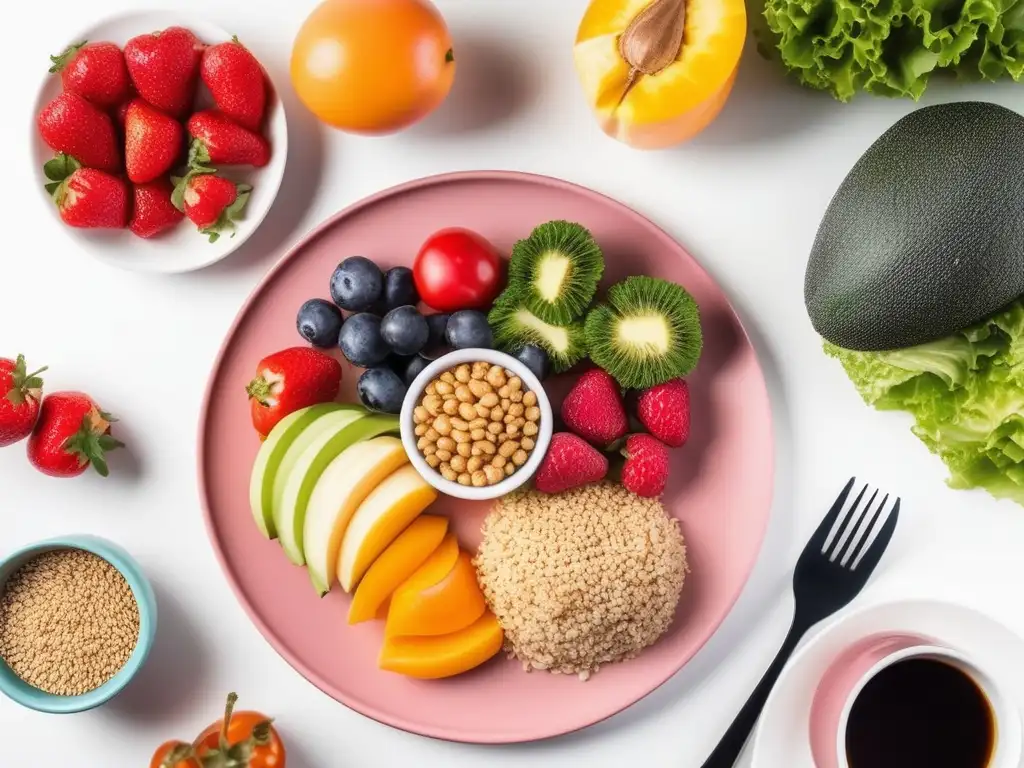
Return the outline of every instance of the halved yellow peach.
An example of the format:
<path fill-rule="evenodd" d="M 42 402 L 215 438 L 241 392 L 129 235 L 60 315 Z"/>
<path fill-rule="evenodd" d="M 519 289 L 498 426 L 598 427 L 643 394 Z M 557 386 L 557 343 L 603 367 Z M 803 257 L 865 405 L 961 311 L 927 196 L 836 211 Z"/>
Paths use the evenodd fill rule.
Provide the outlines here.
<path fill-rule="evenodd" d="M 349 609 L 348 620 L 351 625 L 374 619 L 395 590 L 423 565 L 431 556 L 441 548 L 436 572 L 442 569 L 450 570 L 458 555 L 458 543 L 453 534 L 446 546 L 442 547 L 448 525 L 447 518 L 431 515 L 421 515 L 408 526 L 380 555 L 369 568 L 356 589 Z M 445 576 L 441 573 L 438 580 Z"/>
<path fill-rule="evenodd" d="M 486 662 L 501 650 L 503 643 L 503 632 L 496 618 L 488 611 L 468 627 L 452 634 L 424 637 L 390 637 L 386 639 L 379 658 L 379 668 L 420 679 L 437 679 L 457 675 L 468 671 Z"/>
<path fill-rule="evenodd" d="M 744 0 L 592 0 L 581 22 L 574 50 L 575 65 L 586 97 L 605 133 L 633 147 L 648 149 L 661 148 L 684 142 L 699 133 L 715 119 L 727 100 L 737 72 L 747 32 Z"/>
<path fill-rule="evenodd" d="M 453 568 L 437 583 L 424 587 L 415 575 L 395 591 L 392 597 L 385 629 L 386 636 L 432 636 L 448 634 L 462 630 L 477 620 L 486 610 L 486 602 L 477 580 L 475 568 L 468 553 L 461 552 Z"/>

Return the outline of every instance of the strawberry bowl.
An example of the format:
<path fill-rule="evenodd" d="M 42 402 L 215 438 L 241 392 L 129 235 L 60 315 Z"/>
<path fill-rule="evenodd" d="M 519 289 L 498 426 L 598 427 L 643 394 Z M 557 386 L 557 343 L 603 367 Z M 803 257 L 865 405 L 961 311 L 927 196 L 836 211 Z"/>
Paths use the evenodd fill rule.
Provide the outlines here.
<path fill-rule="evenodd" d="M 159 94 L 165 83 L 148 84 L 130 61 L 124 76 L 132 93 L 116 108 L 89 92 L 89 66 L 105 66 L 99 53 L 110 54 L 111 46 L 105 50 L 91 45 L 76 51 L 80 43 L 112 43 L 122 50 L 131 39 L 176 27 L 188 30 L 206 48 L 233 40 L 227 31 L 201 18 L 176 11 L 147 11 L 120 14 L 103 20 L 65 42 L 55 41 L 49 54 L 70 50 L 65 63 L 54 56 L 54 67 L 41 84 L 30 125 L 32 150 L 29 154 L 41 203 L 47 208 L 54 227 L 64 229 L 80 249 L 111 266 L 146 273 L 180 273 L 202 269 L 226 257 L 240 247 L 264 220 L 280 189 L 288 152 L 286 113 L 268 73 L 263 68 L 266 104 L 261 125 L 241 127 L 242 119 L 228 121 L 214 108 L 230 109 L 207 88 L 206 60 L 193 97 L 190 89 L 187 105 L 180 114 L 168 115 L 170 105 L 153 106 L 140 92 L 151 86 Z M 119 153 L 119 171 L 110 173 L 104 158 L 88 157 L 106 134 L 108 144 L 110 127 L 115 135 L 111 147 Z M 197 152 L 189 135 L 202 135 L 219 153 Z M 90 168 L 76 171 L 77 165 L 55 152 L 55 145 L 68 155 L 81 154 Z M 149 237 L 140 236 L 164 225 L 167 229 Z M 184 218 L 171 207 L 171 201 L 189 214 Z M 139 60 L 153 53 L 139 45 Z M 245 140 L 256 146 L 254 152 L 246 156 Z M 164 218 L 163 222 L 140 221 L 144 216 Z M 226 157 L 225 151 L 242 152 L 242 157 Z M 144 38 L 149 45 L 158 45 L 156 36 Z M 185 44 L 185 55 L 200 48 Z M 170 190 L 184 177 L 175 197 Z M 141 184 L 143 172 L 154 181 Z M 60 96 L 59 108 L 47 107 Z M 217 136 L 198 132 L 222 130 Z M 125 142 L 128 132 L 139 139 Z"/>

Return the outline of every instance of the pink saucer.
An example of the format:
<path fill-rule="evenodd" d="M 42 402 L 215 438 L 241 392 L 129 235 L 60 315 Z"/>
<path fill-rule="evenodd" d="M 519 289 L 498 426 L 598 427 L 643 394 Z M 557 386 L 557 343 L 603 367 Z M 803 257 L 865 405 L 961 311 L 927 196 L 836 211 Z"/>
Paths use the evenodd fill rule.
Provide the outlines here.
<path fill-rule="evenodd" d="M 680 245 L 647 219 L 607 197 L 560 180 L 508 172 L 472 172 L 431 177 L 386 190 L 343 211 L 310 234 L 271 270 L 243 307 L 225 341 L 209 381 L 199 432 L 199 479 L 211 540 L 230 582 L 251 618 L 275 649 L 308 680 L 339 701 L 373 719 L 410 732 L 450 740 L 481 743 L 521 742 L 556 736 L 599 722 L 643 698 L 677 672 L 710 638 L 734 604 L 757 558 L 770 513 L 773 478 L 773 445 L 769 400 L 755 352 L 725 294 Z M 607 256 L 606 283 L 634 274 L 648 274 L 678 281 L 694 295 L 701 309 L 706 351 L 690 380 L 693 414 L 691 442 L 673 453 L 674 466 L 664 503 L 682 523 L 692 569 L 674 626 L 660 642 L 632 662 L 606 667 L 584 684 L 573 677 L 523 672 L 517 663 L 499 658 L 466 675 L 442 681 L 415 681 L 378 670 L 376 663 L 383 630 L 379 622 L 351 627 L 346 624 L 348 597 L 338 590 L 318 599 L 304 570 L 290 564 L 276 543 L 263 539 L 252 520 L 248 499 L 249 475 L 258 446 L 243 389 L 263 355 L 303 342 L 294 328 L 297 309 L 307 298 L 328 296 L 328 280 L 338 261 L 359 253 L 385 267 L 410 264 L 421 243 L 437 228 L 460 225 L 480 232 L 504 252 L 538 224 L 556 217 L 576 221 L 591 229 Z M 475 546 L 489 504 L 443 498 L 430 510 L 452 516 L 464 546 Z M 357 373 L 347 369 L 342 394 L 352 400 Z"/>

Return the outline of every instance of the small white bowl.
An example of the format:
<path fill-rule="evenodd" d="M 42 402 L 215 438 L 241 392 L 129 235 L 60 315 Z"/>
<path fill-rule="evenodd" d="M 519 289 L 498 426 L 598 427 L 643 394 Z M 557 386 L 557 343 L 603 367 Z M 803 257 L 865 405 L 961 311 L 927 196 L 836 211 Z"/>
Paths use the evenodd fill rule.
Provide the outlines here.
<path fill-rule="evenodd" d="M 212 244 L 186 219 L 173 230 L 149 239 L 138 238 L 128 230 L 80 229 L 65 225 L 44 186 L 47 180 L 42 171 L 42 165 L 56 154 L 40 138 L 36 125 L 36 118 L 43 107 L 60 93 L 62 88 L 59 75 L 47 75 L 40 87 L 35 108 L 31 116 L 30 135 L 32 150 L 29 156 L 35 168 L 34 177 L 41 202 L 48 207 L 52 217 L 52 226 L 64 230 L 83 251 L 109 265 L 138 272 L 171 274 L 199 270 L 221 260 L 240 247 L 258 227 L 269 211 L 282 183 L 288 151 L 286 116 L 279 92 L 266 73 L 271 90 L 263 132 L 272 145 L 271 163 L 262 168 L 227 166 L 221 169 L 222 175 L 234 181 L 251 184 L 253 189 L 242 219 L 237 222 L 235 233 L 226 232 Z M 103 20 L 66 41 L 51 41 L 51 50 L 39 50 L 40 58 L 58 53 L 71 43 L 110 41 L 123 47 L 131 38 L 174 26 L 186 27 L 205 43 L 211 45 L 232 39 L 229 32 L 201 18 L 184 12 L 156 10 L 124 13 Z M 198 101 L 200 107 L 212 106 L 212 99 L 200 81 Z"/>
<path fill-rule="evenodd" d="M 523 363 L 508 355 L 491 349 L 471 348 L 451 352 L 432 362 L 413 381 L 403 402 L 400 418 L 401 438 L 411 462 L 422 477 L 441 493 L 457 498 L 469 500 L 486 500 L 504 496 L 524 485 L 536 472 L 548 449 L 553 431 L 553 415 L 550 401 L 540 381 Z M 523 381 L 525 390 L 535 392 L 541 413 L 538 433 L 535 438 L 535 445 L 526 463 L 512 475 L 493 485 L 480 487 L 466 486 L 445 479 L 439 471 L 429 466 L 417 447 L 418 439 L 414 432 L 413 411 L 420 401 L 427 385 L 442 373 L 465 363 L 473 363 L 478 361 L 500 366 L 515 373 Z"/>

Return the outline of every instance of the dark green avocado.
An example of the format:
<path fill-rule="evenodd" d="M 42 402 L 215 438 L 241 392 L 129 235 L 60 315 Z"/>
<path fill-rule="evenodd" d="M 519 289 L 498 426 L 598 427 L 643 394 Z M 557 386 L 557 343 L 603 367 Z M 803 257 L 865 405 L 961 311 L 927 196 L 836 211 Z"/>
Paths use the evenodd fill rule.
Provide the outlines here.
<path fill-rule="evenodd" d="M 813 327 L 827 340 L 845 349 L 874 351 L 903 348 L 939 339 L 983 319 L 1024 294 L 1024 117 L 1001 106 L 977 101 L 924 107 L 899 120 L 862 155 L 834 195 L 819 226 L 805 275 L 805 302 Z"/>

